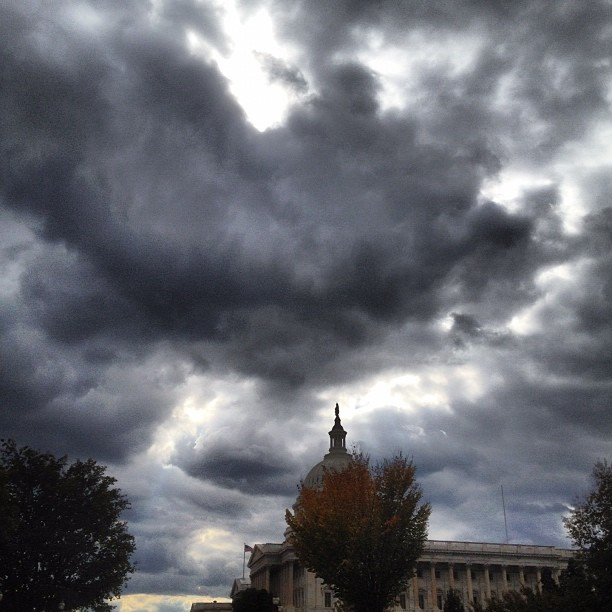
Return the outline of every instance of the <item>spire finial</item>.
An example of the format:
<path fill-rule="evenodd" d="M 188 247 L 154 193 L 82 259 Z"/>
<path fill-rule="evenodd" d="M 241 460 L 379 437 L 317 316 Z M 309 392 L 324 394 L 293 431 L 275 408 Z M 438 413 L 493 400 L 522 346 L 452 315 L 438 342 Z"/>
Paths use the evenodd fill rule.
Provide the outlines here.
<path fill-rule="evenodd" d="M 333 428 L 329 433 L 330 437 L 330 452 L 339 452 L 346 453 L 345 439 L 346 433 L 341 424 L 341 421 L 339 415 L 339 404 L 337 402 L 335 408 L 335 420 Z"/>

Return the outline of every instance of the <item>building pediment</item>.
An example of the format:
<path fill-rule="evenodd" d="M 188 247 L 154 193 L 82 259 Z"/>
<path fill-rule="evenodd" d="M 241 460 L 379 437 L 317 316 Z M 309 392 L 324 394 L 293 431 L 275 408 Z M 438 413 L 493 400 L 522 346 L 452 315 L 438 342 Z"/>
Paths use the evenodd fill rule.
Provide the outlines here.
<path fill-rule="evenodd" d="M 267 543 L 263 544 L 256 544 L 251 555 L 247 565 L 250 569 L 255 568 L 263 562 L 267 564 L 277 562 L 279 562 L 280 553 L 282 548 L 282 544 L 276 543 Z"/>

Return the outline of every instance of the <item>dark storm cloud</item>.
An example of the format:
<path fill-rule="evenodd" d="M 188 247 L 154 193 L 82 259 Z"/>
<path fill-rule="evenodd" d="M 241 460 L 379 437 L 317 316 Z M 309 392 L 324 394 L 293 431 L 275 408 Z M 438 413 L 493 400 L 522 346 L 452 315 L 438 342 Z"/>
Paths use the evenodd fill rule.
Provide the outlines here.
<path fill-rule="evenodd" d="M 494 140 L 502 156 L 508 143 L 534 158 L 547 157 L 566 141 L 580 136 L 596 114 L 607 112 L 608 58 L 612 49 L 612 40 L 607 25 L 612 17 L 610 3 L 603 1 L 589 4 L 570 2 L 463 2 L 459 11 L 452 2 L 414 3 L 379 2 L 373 3 L 347 1 L 299 3 L 300 10 L 278 14 L 283 18 L 285 36 L 302 40 L 309 52 L 305 58 L 314 74 L 324 69 L 340 55 L 349 55 L 362 47 L 369 34 L 383 35 L 389 44 L 402 43 L 408 32 L 420 35 L 424 43 L 429 43 L 427 61 L 418 64 L 423 104 L 415 109 L 424 119 L 422 127 L 431 136 L 451 142 L 457 138 Z M 470 70 L 457 72 L 448 65 L 444 43 L 436 45 L 434 33 L 443 41 L 456 33 L 482 45 Z M 499 94 L 508 87 L 504 108 L 499 108 Z"/>
<path fill-rule="evenodd" d="M 45 296 L 38 320 L 47 334 L 67 342 L 97 334 L 127 336 L 136 344 L 160 335 L 214 340 L 233 346 L 234 363 L 257 375 L 292 385 L 301 384 L 334 356 L 336 349 L 380 333 L 380 322 L 435 316 L 440 306 L 439 290 L 447 276 L 462 266 L 471 271 L 486 266 L 485 275 L 465 274 L 465 289 L 476 293 L 499 274 L 524 276 L 537 261 L 537 251 L 528 252 L 530 226 L 524 219 L 508 214 L 494 204 L 474 209 L 479 181 L 490 170 L 476 150 L 460 152 L 417 142 L 413 121 L 378 115 L 376 76 L 358 64 L 340 64 L 327 70 L 320 95 L 290 117 L 288 126 L 262 139 L 271 147 L 265 155 L 216 69 L 190 56 L 170 39 L 145 30 L 128 41 L 106 34 L 104 54 L 77 54 L 85 42 L 80 39 L 66 41 L 74 54 L 68 69 L 35 55 L 25 67 L 11 54 L 6 59 L 13 123 L 7 133 L 4 190 L 6 203 L 40 218 L 46 239 L 66 241 L 70 249 L 53 278 L 71 275 L 73 281 L 38 281 L 33 271 L 23 276 L 24 300 Z M 243 339 L 260 330 L 258 319 L 274 310 L 285 331 L 270 336 L 281 352 L 282 364 L 260 363 L 259 340 L 253 353 Z M 312 337 L 312 352 L 321 354 L 319 362 L 301 358 L 303 336 Z M 348 227 L 343 220 L 350 209 L 354 221 Z M 277 224 L 277 236 L 270 234 L 269 222 Z M 304 194 L 298 202 L 287 191 Z M 308 231 L 315 224 L 330 231 Z M 87 285 L 75 280 L 86 274 Z M 22 140 L 27 127 L 31 140 Z"/>
<path fill-rule="evenodd" d="M 349 435 L 380 456 L 395 448 L 413 456 L 442 528 L 451 515 L 461 521 L 457 538 L 500 540 L 499 484 L 507 487 L 512 539 L 563 544 L 560 516 L 597 457 L 609 454 L 612 280 L 609 159 L 579 159 L 609 108 L 610 6 L 609 2 L 444 2 L 349 1 L 246 4 L 250 12 L 268 6 L 276 28 L 296 48 L 291 60 L 258 52 L 269 79 L 296 94 L 283 124 L 260 133 L 251 126 L 217 65 L 187 47 L 190 35 L 222 53 L 232 48 L 217 6 L 195 2 L 134 2 L 81 3 L 3 2 L 0 6 L 0 274 L 0 427 L 2 434 L 39 448 L 112 462 L 122 473 L 134 505 L 129 518 L 138 538 L 140 572 L 130 588 L 156 592 L 192 591 L 202 580 L 208 589 L 226 588 L 240 568 L 208 548 L 196 558 L 184 551 L 197 530 L 213 528 L 237 538 L 281 538 L 283 505 L 291 505 L 297 481 L 325 453 L 327 424 L 313 418 L 330 392 L 392 371 L 463 367 L 481 376 L 482 395 L 468 398 L 458 382 L 448 383 L 448 405 L 399 406 L 354 416 Z M 389 108 L 386 77 L 366 63 L 379 50 L 394 46 L 409 69 L 397 92 L 402 104 Z M 193 381 L 203 376 L 202 404 L 220 406 L 209 421 L 177 423 Z M 508 205 L 483 192 L 507 171 L 532 177 Z M 567 231 L 568 186 L 579 192 L 582 217 Z M 244 382 L 249 403 L 227 397 Z"/>
<path fill-rule="evenodd" d="M 259 495 L 292 495 L 295 491 L 295 485 L 299 478 L 300 466 L 292 455 L 290 448 L 284 440 L 276 440 L 273 434 L 258 429 L 257 423 L 252 421 L 246 423 L 234 422 L 233 426 L 216 431 L 214 436 L 205 436 L 197 441 L 187 440 L 174 458 L 173 462 L 191 476 L 206 482 L 211 482 L 226 488 L 238 490 L 248 494 L 255 492 Z"/>
<path fill-rule="evenodd" d="M 268 449 L 255 449 L 248 447 L 239 451 L 235 454 L 225 446 L 209 449 L 210 456 L 200 458 L 185 466 L 187 473 L 192 476 L 200 478 L 210 478 L 224 486 L 239 488 L 244 491 L 256 491 L 260 494 L 265 493 L 280 493 L 287 494 L 295 488 L 295 472 L 290 472 L 287 479 L 284 468 L 279 464 L 280 457 L 270 453 Z"/>

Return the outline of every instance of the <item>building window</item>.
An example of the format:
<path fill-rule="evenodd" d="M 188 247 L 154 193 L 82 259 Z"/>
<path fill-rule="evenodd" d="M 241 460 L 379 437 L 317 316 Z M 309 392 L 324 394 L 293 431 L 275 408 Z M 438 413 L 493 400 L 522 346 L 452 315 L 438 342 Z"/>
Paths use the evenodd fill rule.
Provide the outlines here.
<path fill-rule="evenodd" d="M 475 590 L 474 592 L 473 590 L 473 602 L 474 604 L 478 604 L 480 601 L 480 596 L 479 592 Z"/>
<path fill-rule="evenodd" d="M 541 579 L 540 583 L 542 586 L 546 585 L 548 586 L 555 582 L 551 569 L 547 567 L 543 567 L 541 571 Z"/>
<path fill-rule="evenodd" d="M 405 593 L 400 593 L 399 598 L 399 602 L 400 606 L 404 611 L 407 607 L 406 593 L 405 595 Z"/>
<path fill-rule="evenodd" d="M 453 574 L 454 580 L 459 580 L 459 570 L 453 570 Z"/>
<path fill-rule="evenodd" d="M 332 607 L 332 593 L 328 591 L 324 593 L 324 605 L 327 609 Z"/>
<path fill-rule="evenodd" d="M 471 573 L 471 579 L 474 580 L 476 579 L 476 572 L 472 570 Z"/>
<path fill-rule="evenodd" d="M 424 575 L 423 574 L 422 568 L 417 568 L 416 575 L 419 579 L 420 578 Z"/>
<path fill-rule="evenodd" d="M 439 590 L 438 589 L 437 596 L 437 605 L 438 609 L 442 610 L 443 608 L 443 596 L 441 591 Z"/>
<path fill-rule="evenodd" d="M 440 570 L 435 570 L 435 577 L 436 579 L 440 579 Z"/>
<path fill-rule="evenodd" d="M 426 601 L 425 593 L 421 590 L 418 595 L 418 604 L 420 609 L 425 609 L 425 605 Z"/>

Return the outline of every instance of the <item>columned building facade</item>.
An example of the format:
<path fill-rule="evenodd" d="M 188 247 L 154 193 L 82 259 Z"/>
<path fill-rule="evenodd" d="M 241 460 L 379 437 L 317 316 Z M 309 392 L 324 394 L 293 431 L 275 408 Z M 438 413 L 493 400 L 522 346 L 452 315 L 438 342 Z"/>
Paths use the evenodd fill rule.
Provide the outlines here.
<path fill-rule="evenodd" d="M 571 550 L 548 546 L 428 540 L 417 564 L 415 573 L 406 590 L 397 597 L 393 611 L 436 612 L 443 609 L 445 595 L 449 588 L 457 589 L 465 605 L 500 597 L 506 592 L 526 587 L 535 591 L 541 589 L 543 576 L 547 575 L 556 581 L 572 554 Z M 284 543 L 255 544 L 249 563 L 251 587 L 265 589 L 280 599 L 280 604 L 285 612 L 329 612 L 335 604 L 333 592 L 314 575 L 301 566 L 286 536 Z M 330 435 L 330 448 L 324 459 L 312 468 L 304 480 L 304 486 L 319 486 L 325 469 L 340 470 L 350 461 L 345 442 L 346 434 L 339 419 L 339 409 L 336 404 L 336 418 Z"/>

